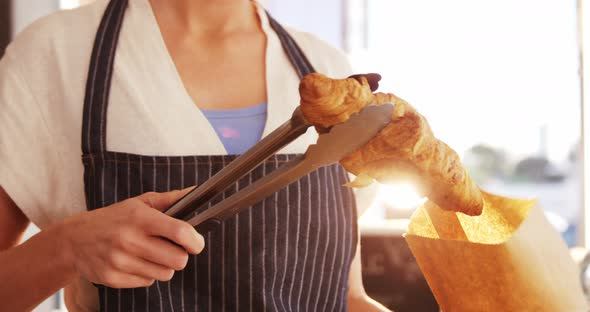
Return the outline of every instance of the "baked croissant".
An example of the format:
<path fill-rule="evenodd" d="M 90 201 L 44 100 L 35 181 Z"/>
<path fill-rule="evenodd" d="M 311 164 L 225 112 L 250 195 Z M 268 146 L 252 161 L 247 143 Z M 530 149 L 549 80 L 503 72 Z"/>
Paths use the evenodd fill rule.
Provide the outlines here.
<path fill-rule="evenodd" d="M 435 138 L 427 121 L 409 104 L 393 94 L 379 93 L 372 94 L 368 81 L 364 78 L 331 79 L 321 74 L 314 73 L 303 78 L 300 84 L 301 110 L 307 120 L 316 126 L 329 127 L 343 122 L 369 104 L 394 103 L 394 110 L 391 122 L 364 146 L 344 158 L 340 162 L 346 170 L 358 176 L 349 186 L 360 187 L 368 185 L 375 180 L 385 183 L 401 180 L 410 180 L 418 187 L 420 192 L 443 209 L 473 215 L 482 214 L 483 201 L 479 188 L 471 179 L 463 166 L 457 153 L 443 142 Z"/>

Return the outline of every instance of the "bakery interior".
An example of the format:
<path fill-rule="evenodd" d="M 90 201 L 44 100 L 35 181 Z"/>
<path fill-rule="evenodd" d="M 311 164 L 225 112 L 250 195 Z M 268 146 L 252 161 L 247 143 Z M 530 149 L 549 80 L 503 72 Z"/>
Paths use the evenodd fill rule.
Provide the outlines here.
<path fill-rule="evenodd" d="M 590 285 L 590 273 L 585 273 L 590 260 L 590 165 L 590 112 L 585 105 L 585 95 L 590 93 L 590 85 L 584 74 L 590 67 L 590 54 L 584 46 L 590 45 L 590 4 L 582 0 L 495 0 L 414 0 L 259 0 L 277 20 L 316 35 L 346 53 L 356 73 L 381 73 L 380 90 L 393 93 L 411 103 L 428 121 L 435 135 L 456 151 L 473 180 L 482 190 L 510 198 L 535 199 L 545 218 L 569 249 L 569 253 L 579 267 L 579 281 L 584 291 Z M 365 200 L 371 207 L 359 218 L 362 246 L 363 279 L 366 290 L 373 298 L 396 311 L 439 311 L 439 306 L 405 238 L 411 216 L 426 201 L 411 182 L 400 181 L 392 184 L 378 184 Z M 93 0 L 0 0 L 0 54 L 13 37 L 35 19 L 55 11 L 75 8 Z M 62 293 L 58 292 L 33 311 L 39 312 L 66 311 Z M 28 238 L 39 230 L 32 226 L 27 231 Z M 584 294 L 590 300 L 590 290 Z"/>

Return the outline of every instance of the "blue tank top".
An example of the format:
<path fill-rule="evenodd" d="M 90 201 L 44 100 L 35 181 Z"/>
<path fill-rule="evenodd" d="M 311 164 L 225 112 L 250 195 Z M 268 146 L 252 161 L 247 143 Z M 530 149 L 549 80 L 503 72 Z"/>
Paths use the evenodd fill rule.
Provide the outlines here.
<path fill-rule="evenodd" d="M 228 154 L 242 154 L 261 139 L 267 118 L 267 103 L 263 103 L 258 105 L 241 109 L 217 110 L 201 110 L 213 127 L 224 146 Z"/>

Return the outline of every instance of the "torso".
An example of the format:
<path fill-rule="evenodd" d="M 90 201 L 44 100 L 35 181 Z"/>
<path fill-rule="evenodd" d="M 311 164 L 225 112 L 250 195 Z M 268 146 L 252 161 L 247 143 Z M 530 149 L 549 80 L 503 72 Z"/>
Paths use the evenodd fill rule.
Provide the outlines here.
<path fill-rule="evenodd" d="M 142 311 L 153 309 L 164 311 L 235 311 L 239 310 L 260 311 L 299 311 L 303 310 L 346 311 L 348 275 L 356 244 L 356 209 L 351 189 L 341 186 L 348 182 L 345 170 L 336 163 L 310 173 L 258 203 L 222 221 L 218 226 L 203 234 L 208 247 L 199 255 L 190 257 L 187 266 L 166 283 L 158 281 L 150 287 L 131 289 L 116 289 L 98 285 L 101 311 Z M 86 202 L 89 210 L 101 208 L 148 191 L 163 192 L 203 183 L 234 160 L 236 156 L 168 156 L 140 155 L 110 151 L 107 144 L 107 125 L 110 102 L 108 98 L 110 87 L 115 81 L 110 79 L 115 71 L 116 47 L 120 27 L 123 23 L 127 0 L 111 0 L 96 36 L 84 103 L 82 142 Z M 292 67 L 298 72 L 299 79 L 315 70 L 299 46 L 280 24 L 269 17 L 273 29 L 280 37 Z M 297 156 L 297 154 L 272 157 L 213 199 L 213 204 L 239 190 Z M 208 207 L 200 207 L 196 213 L 202 213 Z"/>

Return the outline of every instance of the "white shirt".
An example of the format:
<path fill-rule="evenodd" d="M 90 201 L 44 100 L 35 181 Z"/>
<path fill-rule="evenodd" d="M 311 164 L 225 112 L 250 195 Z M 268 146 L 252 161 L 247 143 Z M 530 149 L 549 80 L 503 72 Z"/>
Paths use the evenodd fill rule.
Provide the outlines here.
<path fill-rule="evenodd" d="M 75 10 L 59 12 L 37 21 L 25 30 L 12 42 L 0 64 L 0 184 L 33 223 L 42 228 L 86 209 L 84 189 L 81 143 L 82 112 L 86 80 L 95 33 L 108 1 L 102 0 Z M 111 151 L 148 155 L 205 155 L 226 154 L 225 150 L 212 127 L 187 93 L 168 53 L 148 0 L 130 0 L 123 25 L 116 55 L 107 118 L 107 149 Z M 262 8 L 258 4 L 258 15 L 267 38 L 266 57 L 266 72 L 268 115 L 264 136 L 288 119 L 299 102 L 298 86 L 299 80 Z M 348 76 L 352 71 L 344 54 L 310 34 L 288 29 L 318 72 L 339 78 Z M 316 140 L 315 131 L 311 131 L 280 152 L 285 153 L 303 152 L 307 146 Z"/>

